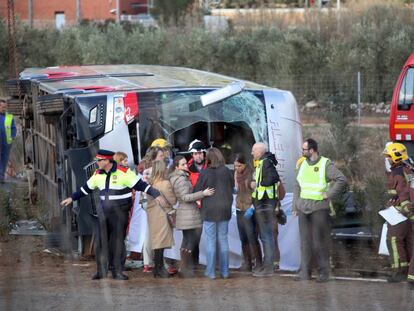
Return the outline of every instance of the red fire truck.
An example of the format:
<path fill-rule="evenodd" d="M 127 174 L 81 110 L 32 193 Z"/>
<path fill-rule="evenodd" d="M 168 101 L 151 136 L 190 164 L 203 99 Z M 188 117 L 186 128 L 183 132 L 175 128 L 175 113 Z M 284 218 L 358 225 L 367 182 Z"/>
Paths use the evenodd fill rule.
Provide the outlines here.
<path fill-rule="evenodd" d="M 414 151 L 414 110 L 413 106 L 414 102 L 414 53 L 409 56 L 409 57 L 403 67 L 394 90 L 391 104 L 390 121 L 389 123 L 390 139 L 394 141 L 401 141 L 409 149 L 411 156 Z"/>

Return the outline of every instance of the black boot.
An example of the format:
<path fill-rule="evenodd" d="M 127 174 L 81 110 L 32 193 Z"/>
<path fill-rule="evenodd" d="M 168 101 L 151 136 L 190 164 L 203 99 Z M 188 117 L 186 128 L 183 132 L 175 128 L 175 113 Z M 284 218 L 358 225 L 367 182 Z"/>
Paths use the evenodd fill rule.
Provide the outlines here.
<path fill-rule="evenodd" d="M 164 266 L 163 253 L 164 249 L 158 249 L 154 250 L 154 267 L 153 272 L 154 278 L 158 278 L 156 277 L 163 278 L 168 278 L 171 276 L 165 268 Z"/>
<path fill-rule="evenodd" d="M 98 266 L 97 272 L 94 274 L 93 274 L 91 279 L 93 280 L 97 280 L 102 279 L 107 277 L 107 275 L 108 271 L 106 269 L 101 267 L 100 269 Z"/>
<path fill-rule="evenodd" d="M 256 244 L 254 247 L 255 251 L 255 263 L 253 268 L 252 271 L 256 273 L 262 270 L 263 268 L 263 257 L 261 248 L 260 244 Z"/>
<path fill-rule="evenodd" d="M 128 280 L 129 278 L 129 277 L 121 272 L 113 272 L 112 275 L 113 275 L 113 279 L 118 280 Z"/>
<path fill-rule="evenodd" d="M 394 270 L 392 274 L 392 275 L 387 278 L 387 282 L 394 283 L 396 283 L 404 281 L 407 279 L 408 269 L 408 267 L 401 267 Z"/>
<path fill-rule="evenodd" d="M 243 245 L 242 246 L 243 258 L 243 262 L 240 268 L 240 271 L 246 271 L 251 272 L 252 270 L 252 258 L 249 245 L 247 244 Z"/>
<path fill-rule="evenodd" d="M 182 278 L 187 278 L 194 277 L 194 272 L 192 266 L 192 261 L 193 259 L 191 250 L 183 249 L 181 249 L 181 262 L 180 269 L 178 273 L 178 276 Z"/>
<path fill-rule="evenodd" d="M 97 280 L 102 279 L 106 277 L 106 274 L 105 276 L 101 273 L 97 272 L 94 274 L 93 275 L 91 279 L 93 280 Z"/>
<path fill-rule="evenodd" d="M 294 278 L 295 281 L 307 281 L 311 280 L 311 270 L 308 269 L 310 268 L 305 267 L 301 267 L 298 273 Z"/>

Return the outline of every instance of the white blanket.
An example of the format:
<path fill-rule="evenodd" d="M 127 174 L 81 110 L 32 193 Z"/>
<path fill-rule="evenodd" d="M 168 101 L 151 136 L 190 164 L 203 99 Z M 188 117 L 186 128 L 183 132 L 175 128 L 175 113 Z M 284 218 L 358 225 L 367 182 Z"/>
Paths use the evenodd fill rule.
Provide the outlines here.
<path fill-rule="evenodd" d="M 283 226 L 279 225 L 279 234 L 278 239 L 281 256 L 280 263 L 280 269 L 291 271 L 295 271 L 299 269 L 300 263 L 300 242 L 298 225 L 298 221 L 297 217 L 292 216 L 292 194 L 288 192 L 282 202 L 282 208 L 285 212 L 287 216 L 287 223 Z M 131 220 L 129 232 L 127 239 L 127 251 L 141 252 L 147 224 L 147 216 L 145 211 L 140 207 L 138 203 L 134 203 L 134 211 Z M 236 268 L 241 266 L 241 245 L 237 225 L 237 219 L 234 204 L 232 217 L 229 223 L 229 234 L 228 234 L 230 253 L 230 268 Z M 179 230 L 174 230 L 174 237 L 175 245 L 170 249 L 166 249 L 164 253 L 165 257 L 180 260 L 180 247 L 183 233 Z M 206 264 L 205 245 L 205 238 L 203 233 L 200 244 L 200 264 Z M 138 192 L 135 202 L 139 202 Z"/>

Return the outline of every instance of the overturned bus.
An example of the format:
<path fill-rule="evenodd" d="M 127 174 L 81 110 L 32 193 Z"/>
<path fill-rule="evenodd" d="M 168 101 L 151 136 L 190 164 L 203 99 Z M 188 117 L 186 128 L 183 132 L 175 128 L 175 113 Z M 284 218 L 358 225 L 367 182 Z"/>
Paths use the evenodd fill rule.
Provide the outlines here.
<path fill-rule="evenodd" d="M 143 65 L 98 65 L 92 66 L 33 68 L 23 70 L 19 79 L 7 81 L 7 87 L 13 103 L 21 105 L 25 146 L 25 161 L 32 163 L 37 183 L 37 191 L 43 203 L 47 204 L 50 218 L 62 219 L 58 201 L 85 183 L 96 167 L 93 158 L 98 148 L 127 152 L 131 165 L 137 165 L 154 139 L 165 138 L 172 146 L 175 153 L 187 151 L 189 142 L 199 138 L 208 146 L 218 147 L 223 153 L 227 164 L 231 167 L 236 153 L 250 154 L 251 146 L 256 142 L 267 142 L 271 152 L 275 153 L 279 162 L 278 168 L 288 192 L 292 192 L 295 163 L 300 154 L 301 138 L 301 125 L 295 99 L 290 92 L 266 87 L 261 85 L 221 75 L 187 68 Z M 84 197 L 74 206 L 75 213 L 66 210 L 63 220 L 70 225 L 73 236 L 80 237 L 91 234 L 96 198 Z"/>

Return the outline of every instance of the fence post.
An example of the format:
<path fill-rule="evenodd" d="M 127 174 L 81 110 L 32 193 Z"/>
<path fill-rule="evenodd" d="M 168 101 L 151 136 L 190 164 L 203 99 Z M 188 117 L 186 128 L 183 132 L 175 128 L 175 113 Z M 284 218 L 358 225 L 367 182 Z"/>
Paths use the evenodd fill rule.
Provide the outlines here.
<path fill-rule="evenodd" d="M 361 111 L 361 78 L 360 71 L 358 71 L 357 78 L 357 95 L 358 113 L 358 127 L 360 127 Z"/>

